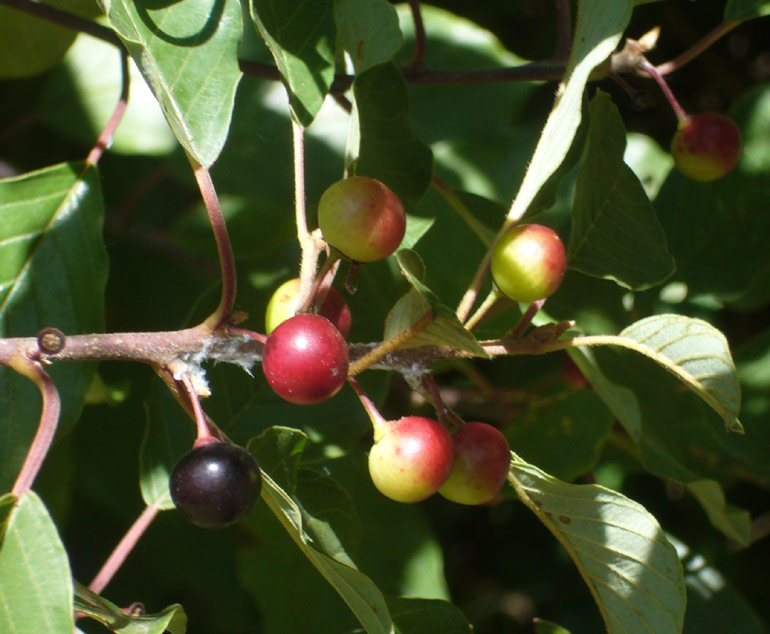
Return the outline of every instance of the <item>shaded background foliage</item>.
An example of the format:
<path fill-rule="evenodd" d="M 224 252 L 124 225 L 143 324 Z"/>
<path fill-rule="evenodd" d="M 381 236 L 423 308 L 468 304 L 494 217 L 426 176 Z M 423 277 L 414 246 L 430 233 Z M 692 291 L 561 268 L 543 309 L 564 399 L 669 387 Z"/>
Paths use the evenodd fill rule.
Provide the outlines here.
<path fill-rule="evenodd" d="M 270 425 L 294 425 L 300 416 L 312 442 L 307 461 L 340 481 L 355 502 L 360 525 L 350 527 L 362 569 L 387 593 L 453 599 L 478 632 L 531 632 L 533 616 L 561 623 L 576 633 L 601 631 L 601 620 L 587 588 L 563 550 L 523 505 L 509 502 L 484 508 L 464 508 L 434 498 L 417 507 L 394 504 L 374 494 L 363 459 L 369 442 L 369 424 L 351 392 L 310 410 L 287 406 L 236 367 L 216 366 L 209 372 L 213 393 L 205 408 L 236 442 L 244 443 Z M 770 552 L 767 538 L 740 551 L 710 524 L 701 507 L 682 487 L 649 475 L 604 405 L 591 391 L 574 389 L 564 379 L 565 354 L 441 365 L 439 379 L 461 414 L 501 425 L 520 454 L 558 477 L 603 483 L 644 504 L 668 531 L 721 572 L 728 583 L 713 601 L 697 576 L 704 568 L 695 555 L 686 567 L 689 607 L 684 632 L 731 631 L 714 625 L 727 615 L 739 615 L 745 632 L 764 632 L 770 617 L 766 568 Z M 140 598 L 151 612 L 177 602 L 184 605 L 194 632 L 355 632 L 355 619 L 263 507 L 242 524 L 224 532 L 203 532 L 170 513 L 162 513 L 108 588 L 110 601 L 122 606 Z M 139 155 L 132 154 L 128 137 L 99 162 L 106 210 L 105 239 L 110 265 L 105 304 L 105 331 L 158 330 L 197 324 L 217 301 L 219 274 L 209 228 L 185 156 L 149 108 L 138 107 L 134 126 L 155 131 Z M 705 319 L 724 331 L 744 372 L 744 424 L 762 438 L 761 424 L 767 421 L 767 382 L 749 363 L 767 358 L 770 266 L 755 274 L 755 262 L 767 253 L 767 161 L 763 177 L 740 175 L 706 188 L 658 172 L 664 159 L 646 139 L 642 158 L 633 163 L 650 193 L 680 269 L 673 279 L 699 292 L 680 301 L 673 286 L 634 293 L 634 306 L 641 315 L 671 310 Z M 146 368 L 105 362 L 98 367 L 100 380 L 76 427 L 57 442 L 36 486 L 59 526 L 77 579 L 89 579 L 144 505 L 136 482 L 148 400 L 162 399 L 157 381 Z M 228 142 L 213 169 L 238 259 L 239 291 L 237 308 L 251 314 L 247 326 L 258 330 L 272 289 L 295 273 L 299 254 L 294 234 L 290 125 L 282 85 L 245 76 L 239 85 Z M 410 122 L 418 138 L 433 146 L 437 174 L 450 185 L 487 198 L 467 203 L 494 230 L 518 186 L 553 101 L 555 82 L 409 88 Z M 74 60 L 30 77 L 0 81 L 0 168 L 9 176 L 85 155 L 99 130 L 87 111 Z M 480 2 L 447 1 L 435 3 L 493 33 L 499 40 L 445 12 L 425 11 L 429 42 L 426 63 L 434 68 L 479 68 L 549 57 L 555 41 L 553 4 L 536 0 Z M 766 94 L 770 65 L 766 45 L 767 19 L 746 23 L 670 78 L 672 88 L 689 111 L 731 109 L 736 118 L 754 113 L 752 95 Z M 417 249 L 428 264 L 426 283 L 451 307 L 485 249 L 432 189 L 409 212 L 435 221 Z M 614 284 L 571 272 L 547 311 L 556 318 L 575 318 L 586 333 L 617 332 L 634 320 L 623 299 L 628 294 Z M 635 38 L 659 23 L 664 31 L 652 61 L 671 59 L 721 20 L 723 2 L 656 2 L 637 7 L 626 33 Z M 745 439 L 714 439 L 735 461 L 711 463 L 712 477 L 727 486 L 730 503 L 768 518 L 770 470 L 763 448 L 750 433 Z M 342 174 L 345 131 L 337 106 L 329 102 L 307 134 L 307 185 L 310 216 L 323 189 Z M 389 262 L 362 270 L 359 293 L 351 297 L 354 342 L 380 339 L 385 314 L 406 286 Z M 608 79 L 598 84 L 616 103 L 628 130 L 667 147 L 676 120 L 651 81 L 632 77 L 629 82 L 649 98 L 643 108 Z M 676 214 L 683 205 L 696 206 L 711 225 L 709 198 L 732 201 L 740 191 L 740 229 L 705 236 L 703 250 L 686 263 L 698 213 Z M 391 417 L 429 410 L 399 379 L 372 372 L 363 382 Z M 566 228 L 575 174 L 567 173 L 546 219 Z M 266 62 L 272 58 L 249 27 L 240 56 Z M 591 424 L 579 437 L 580 452 L 563 424 L 572 417 Z M 410 23 L 403 19 L 406 42 L 395 60 L 406 63 L 413 48 Z M 76 51 L 71 60 L 116 55 L 110 48 Z M 740 273 L 723 267 L 745 253 L 745 239 L 753 245 Z M 184 417 L 177 411 L 167 422 L 186 430 Z M 501 322 L 491 322 L 479 331 L 493 333 Z M 140 103 L 140 79 L 131 87 Z M 350 450 L 349 460 L 334 460 Z"/>

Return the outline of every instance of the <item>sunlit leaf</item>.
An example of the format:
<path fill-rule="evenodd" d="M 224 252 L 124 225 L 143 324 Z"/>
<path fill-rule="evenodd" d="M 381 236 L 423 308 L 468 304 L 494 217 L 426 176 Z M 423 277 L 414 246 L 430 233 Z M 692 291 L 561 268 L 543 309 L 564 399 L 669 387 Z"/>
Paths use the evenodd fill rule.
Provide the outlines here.
<path fill-rule="evenodd" d="M 724 13 L 724 17 L 725 21 L 738 20 L 744 20 L 764 16 L 770 14 L 770 2 L 767 0 L 728 0 L 725 6 Z"/>
<path fill-rule="evenodd" d="M 402 37 L 396 12 L 394 6 L 384 0 L 338 0 L 334 3 L 335 19 L 341 44 L 349 56 L 356 73 L 360 73 L 378 64 L 389 61 L 402 45 Z"/>
<path fill-rule="evenodd" d="M 74 630 L 73 606 L 72 602 L 73 586 L 68 557 L 57 530 L 44 505 L 34 492 L 26 492 L 18 501 L 17 505 L 11 512 L 0 549 L 0 631 L 11 633 L 60 634 Z"/>
<path fill-rule="evenodd" d="M 564 546 L 592 592 L 610 634 L 639 634 L 653 632 L 657 634 L 680 634 L 684 619 L 686 594 L 682 570 L 676 551 L 653 516 L 639 504 L 614 491 L 595 485 L 577 485 L 561 482 L 525 462 L 513 460 L 510 477 L 519 495 Z"/>

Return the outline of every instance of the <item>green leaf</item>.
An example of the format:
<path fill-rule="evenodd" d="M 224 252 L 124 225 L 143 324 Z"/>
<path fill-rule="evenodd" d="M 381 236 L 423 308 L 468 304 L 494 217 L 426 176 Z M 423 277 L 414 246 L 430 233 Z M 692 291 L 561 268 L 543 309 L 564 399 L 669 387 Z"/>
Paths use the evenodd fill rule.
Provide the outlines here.
<path fill-rule="evenodd" d="M 582 165 L 576 186 L 572 228 L 568 248 L 568 258 L 571 267 L 593 276 L 613 279 L 623 286 L 636 290 L 641 290 L 660 283 L 674 272 L 674 263 L 666 247 L 666 237 L 655 215 L 655 211 L 636 175 L 622 160 L 626 144 L 626 132 L 618 111 L 606 93 L 598 91 L 589 106 L 590 119 L 589 132 Z"/>
<path fill-rule="evenodd" d="M 459 609 L 447 601 L 431 599 L 409 598 L 392 598 L 388 597 L 387 601 L 395 626 L 395 633 L 400 634 L 470 634 L 474 631 L 465 617 Z"/>
<path fill-rule="evenodd" d="M 74 623 L 72 598 L 73 592 L 72 578 L 67 555 L 56 528 L 44 505 L 34 492 L 24 493 L 11 513 L 0 550 L 0 631 L 42 634 L 60 634 L 73 631 Z"/>
<path fill-rule="evenodd" d="M 566 484 L 515 458 L 509 473 L 517 493 L 567 550 L 593 594 L 610 634 L 619 633 L 630 634 L 654 632 L 658 634 L 680 634 L 683 624 L 686 596 L 682 570 L 677 554 L 656 520 L 644 507 L 620 494 L 600 486 Z"/>
<path fill-rule="evenodd" d="M 489 356 L 470 331 L 464 328 L 454 314 L 446 307 L 440 306 L 435 309 L 435 320 L 421 332 L 404 343 L 400 348 L 412 348 L 431 345 L 440 346 L 449 346 L 485 358 Z M 412 327 L 416 322 L 432 309 L 419 290 L 414 288 L 398 300 L 386 317 L 383 339 L 387 340 Z"/>
<path fill-rule="evenodd" d="M 146 425 L 139 456 L 140 484 L 143 499 L 148 506 L 154 506 L 161 510 L 169 510 L 175 508 L 168 486 L 170 474 L 178 460 L 192 448 L 195 434 L 190 420 L 168 390 L 156 380 L 145 403 Z"/>
<path fill-rule="evenodd" d="M 726 501 L 723 489 L 718 483 L 712 480 L 703 480 L 686 483 L 686 487 L 698 501 L 706 512 L 712 524 L 724 534 L 740 544 L 747 546 L 751 540 L 751 517 L 748 511 L 729 505 Z"/>
<path fill-rule="evenodd" d="M 508 220 L 515 221 L 523 216 L 544 185 L 566 157 L 581 121 L 581 108 L 583 91 L 591 71 L 608 57 L 616 47 L 630 18 L 632 6 L 628 0 L 587 0 L 580 3 L 572 51 L 566 72 L 558 91 L 556 102 L 549 116 L 519 191 L 508 214 Z"/>
<path fill-rule="evenodd" d="M 420 199 L 429 186 L 433 172 L 433 157 L 431 149 L 416 137 L 409 122 L 409 98 L 405 81 L 399 69 L 393 63 L 382 63 L 357 76 L 353 85 L 357 129 L 360 141 L 357 151 L 356 173 L 373 177 L 382 181 L 404 200 L 413 203 Z"/>
<path fill-rule="evenodd" d="M 767 0 L 728 0 L 725 6 L 724 13 L 724 21 L 743 20 L 764 16 L 770 14 L 770 2 Z"/>
<path fill-rule="evenodd" d="M 619 337 L 626 341 L 620 344 L 647 356 L 677 377 L 720 415 L 724 419 L 727 430 L 741 432 L 742 427 L 738 418 L 740 406 L 740 387 L 727 341 L 722 333 L 705 321 L 680 315 L 670 314 L 654 316 L 638 321 L 622 331 Z"/>
<path fill-rule="evenodd" d="M 76 31 L 9 7 L 0 7 L 0 78 L 13 78 L 34 75 L 42 72 L 59 62 L 78 35 Z M 46 5 L 62 9 L 84 18 L 92 18 L 99 14 L 93 0 L 47 0 Z"/>
<path fill-rule="evenodd" d="M 33 336 L 43 327 L 56 327 L 67 335 L 99 331 L 103 328 L 103 304 L 107 270 L 107 258 L 102 240 L 103 204 L 98 170 L 83 164 L 61 164 L 16 177 L 0 180 L 0 337 Z M 0 425 L 0 490 L 7 490 L 14 479 L 37 427 L 40 411 L 40 401 L 37 389 L 29 380 L 0 365 L 0 382 L 8 387 L 0 393 L 0 417 L 14 425 Z M 77 419 L 94 373 L 94 363 L 82 363 L 52 366 L 50 372 L 62 398 L 61 428 L 68 429 Z"/>
<path fill-rule="evenodd" d="M 63 66 L 52 74 L 46 84 L 42 97 L 44 120 L 65 136 L 85 145 L 92 145 L 113 114 L 121 91 L 121 54 L 114 46 L 90 37 L 78 38 L 65 57 Z M 176 139 L 166 120 L 158 102 L 143 79 L 135 63 L 129 60 L 130 97 L 125 111 L 109 148 L 111 153 L 160 155 L 169 153 L 178 147 Z"/>
<path fill-rule="evenodd" d="M 334 78 L 335 45 L 336 29 L 334 21 L 334 4 L 332 0 L 301 0 L 297 2 L 274 2 L 270 0 L 251 0 L 250 4 L 252 19 L 258 32 L 270 48 L 287 89 L 293 117 L 305 128 L 311 124 L 322 104 Z"/>
<path fill-rule="evenodd" d="M 334 7 L 336 24 L 340 43 L 351 59 L 356 74 L 363 72 L 376 65 L 389 61 L 402 45 L 402 36 L 396 11 L 393 5 L 383 0 L 337 0 Z"/>
<path fill-rule="evenodd" d="M 75 582 L 74 610 L 101 623 L 111 631 L 120 634 L 182 634 L 186 633 L 187 618 L 181 605 L 174 604 L 167 607 L 159 613 L 134 615 L 128 614 L 122 609 L 93 592 L 81 584 Z"/>
<path fill-rule="evenodd" d="M 536 406 L 529 407 L 521 415 L 517 415 L 504 429 L 510 445 L 525 459 L 547 472 L 565 481 L 571 481 L 594 467 L 612 427 L 613 416 L 596 394 L 588 390 L 576 390 L 551 396 L 545 393 Z"/>
<path fill-rule="evenodd" d="M 393 625 L 384 596 L 370 579 L 356 568 L 339 538 L 335 525 L 350 526 L 350 513 L 337 514 L 341 508 L 339 501 L 322 506 L 323 515 L 313 515 L 306 505 L 311 497 L 298 498 L 296 491 L 284 490 L 268 473 L 263 472 L 262 498 L 304 555 L 338 593 L 367 631 L 374 634 L 392 632 Z M 250 448 L 283 446 L 289 449 L 289 456 L 296 451 L 297 432 L 293 430 L 267 429 L 259 444 L 250 444 Z M 260 461 L 260 453 L 255 453 L 256 459 Z M 275 448 L 269 453 L 275 457 Z M 340 488 L 335 496 L 339 498 Z M 276 441 L 270 438 L 277 436 Z"/>
<path fill-rule="evenodd" d="M 229 128 L 236 89 L 241 77 L 237 56 L 242 27 L 240 4 L 235 0 L 184 0 L 180 2 L 162 3 L 157 9 L 129 0 L 99 0 L 109 22 L 126 46 L 158 101 L 174 134 L 190 156 L 200 165 L 209 166 L 216 160 L 224 145 Z"/>
<path fill-rule="evenodd" d="M 419 241 L 430 229 L 434 225 L 435 218 L 425 218 L 418 216 L 407 214 L 407 223 L 405 235 L 398 249 L 412 249 Z"/>
<path fill-rule="evenodd" d="M 564 628 L 554 623 L 537 618 L 534 619 L 535 627 L 535 634 L 570 634 L 570 632 Z"/>

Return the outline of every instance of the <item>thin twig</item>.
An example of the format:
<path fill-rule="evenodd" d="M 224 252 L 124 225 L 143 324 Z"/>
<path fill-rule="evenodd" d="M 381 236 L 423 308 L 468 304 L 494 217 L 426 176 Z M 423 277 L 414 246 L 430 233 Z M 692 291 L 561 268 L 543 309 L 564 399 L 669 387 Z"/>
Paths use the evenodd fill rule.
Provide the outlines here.
<path fill-rule="evenodd" d="M 699 55 L 717 41 L 741 23 L 740 21 L 728 21 L 720 24 L 702 38 L 691 47 L 672 60 L 656 66 L 657 71 L 662 77 L 677 70 Z"/>
<path fill-rule="evenodd" d="M 89 589 L 97 594 L 101 593 L 122 565 L 141 537 L 158 514 L 159 508 L 149 504 L 143 511 L 118 544 L 89 585 Z"/>
<path fill-rule="evenodd" d="M 95 165 L 112 142 L 115 131 L 125 113 L 128 102 L 130 86 L 129 58 L 126 50 L 121 50 L 121 92 L 116 106 L 109 120 L 102 131 L 86 160 L 86 165 Z"/>
<path fill-rule="evenodd" d="M 691 119 L 689 115 L 680 104 L 676 98 L 665 80 L 653 65 L 649 61 L 642 57 L 639 62 L 638 68 L 641 72 L 645 73 L 654 79 L 661 89 L 672 107 L 676 115 L 679 122 L 679 126 L 683 127 L 687 125 Z"/>
<path fill-rule="evenodd" d="M 571 9 L 569 0 L 555 0 L 557 21 L 557 41 L 554 53 L 554 60 L 561 62 L 565 62 L 569 55 L 569 51 L 572 33 L 571 16 Z"/>
<path fill-rule="evenodd" d="M 422 66 L 426 49 L 426 34 L 424 24 L 421 13 L 420 0 L 408 0 L 409 7 L 411 12 L 414 26 L 415 48 L 412 58 L 406 68 L 413 68 Z"/>

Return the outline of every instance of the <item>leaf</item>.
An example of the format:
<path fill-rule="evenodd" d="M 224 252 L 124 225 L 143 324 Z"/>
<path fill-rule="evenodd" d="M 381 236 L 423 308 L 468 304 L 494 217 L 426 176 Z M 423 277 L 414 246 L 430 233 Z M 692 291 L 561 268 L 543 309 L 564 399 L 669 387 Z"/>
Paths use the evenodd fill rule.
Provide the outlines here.
<path fill-rule="evenodd" d="M 606 93 L 598 91 L 589 106 L 590 122 L 584 157 L 576 186 L 572 225 L 567 256 L 571 267 L 593 276 L 613 279 L 621 285 L 636 290 L 641 290 L 660 283 L 674 272 L 674 262 L 666 247 L 666 237 L 656 217 L 654 209 L 636 175 L 623 161 L 626 139 L 625 128 L 616 107 Z"/>
<path fill-rule="evenodd" d="M 634 634 L 638 633 L 679 634 L 683 624 L 686 596 L 682 569 L 675 550 L 652 515 L 639 504 L 618 493 L 600 486 L 567 484 L 514 457 L 509 478 L 520 497 L 566 548 L 596 600 L 609 633 Z"/>
<path fill-rule="evenodd" d="M 208 167 L 216 160 L 224 145 L 229 128 L 236 89 L 241 77 L 237 56 L 242 27 L 240 4 L 235 0 L 186 0 L 160 4 L 161 8 L 148 8 L 148 4 L 126 0 L 99 0 L 110 24 L 124 43 L 156 97 L 174 134 L 190 156 L 200 165 Z"/>
<path fill-rule="evenodd" d="M 267 473 L 263 473 L 262 498 L 307 559 L 335 589 L 367 631 L 372 634 L 393 632 L 393 625 L 384 596 L 370 579 L 356 568 L 338 538 L 333 526 L 327 523 L 325 527 L 316 523 L 318 518 L 306 512 L 304 504 L 290 491 L 284 489 Z M 259 444 L 269 446 L 275 443 L 270 439 L 277 434 L 279 438 L 285 434 L 286 430 L 274 429 L 265 431 L 266 436 Z M 292 452 L 296 450 L 296 432 L 289 430 L 294 440 L 280 442 Z M 333 511 L 339 505 L 333 504 L 326 512 Z M 261 455 L 255 454 L 258 461 Z M 330 552 L 324 551 L 331 547 Z"/>
<path fill-rule="evenodd" d="M 301 0 L 297 2 L 274 2 L 270 0 L 251 0 L 250 4 L 252 19 L 260 35 L 266 42 L 272 53 L 287 89 L 293 117 L 305 128 L 311 124 L 321 106 L 334 78 L 335 45 L 336 29 L 334 21 L 334 4 L 332 0 Z"/>
<path fill-rule="evenodd" d="M 724 21 L 743 20 L 764 16 L 770 14 L 770 2 L 767 0 L 728 0 L 725 6 L 724 13 Z"/>
<path fill-rule="evenodd" d="M 457 607 L 446 601 L 432 599 L 410 598 L 389 598 L 387 600 L 395 626 L 396 634 L 470 634 L 474 631 L 465 617 Z"/>
<path fill-rule="evenodd" d="M 627 0 L 587 0 L 580 3 L 572 50 L 565 76 L 560 85 L 555 104 L 549 116 L 521 186 L 508 214 L 508 221 L 515 221 L 522 217 L 542 187 L 563 161 L 571 146 L 581 120 L 581 107 L 583 91 L 591 71 L 608 57 L 614 50 L 631 16 L 631 3 Z"/>
<path fill-rule="evenodd" d="M 535 627 L 535 634 L 570 634 L 570 632 L 564 628 L 554 623 L 537 618 L 534 619 Z"/>
<path fill-rule="evenodd" d="M 59 62 L 78 35 L 76 31 L 9 7 L 0 7 L 0 78 L 13 78 L 34 75 L 42 72 Z M 84 18 L 92 18 L 99 14 L 92 0 L 47 0 L 46 5 L 63 9 Z"/>
<path fill-rule="evenodd" d="M 73 631 L 74 625 L 72 597 L 73 589 L 68 557 L 55 526 L 44 505 L 34 492 L 30 491 L 21 496 L 10 515 L 0 551 L 0 631 L 42 634 L 60 634 Z"/>
<path fill-rule="evenodd" d="M 423 330 L 400 346 L 403 349 L 425 346 L 449 346 L 485 358 L 489 356 L 477 341 L 471 332 L 464 328 L 454 314 L 447 308 L 440 306 L 435 309 L 435 319 Z M 415 325 L 421 318 L 431 310 L 430 306 L 418 289 L 413 289 L 397 301 L 386 317 L 383 339 L 387 340 Z"/>
<path fill-rule="evenodd" d="M 175 604 L 167 607 L 159 613 L 134 615 L 128 614 L 122 609 L 93 592 L 81 584 L 75 582 L 75 593 L 74 610 L 101 623 L 111 631 L 120 634 L 163 634 L 167 632 L 171 634 L 182 634 L 186 633 L 187 618 L 181 605 Z"/>
<path fill-rule="evenodd" d="M 84 37 L 78 39 L 65 56 L 63 65 L 52 74 L 46 83 L 42 97 L 44 120 L 65 136 L 85 145 L 92 145 L 113 114 L 121 91 L 120 52 L 113 46 L 94 38 Z M 157 100 L 147 85 L 133 60 L 129 60 L 130 96 L 126 109 L 109 148 L 111 153 L 160 155 L 169 153 L 178 147 L 176 139 L 166 120 Z"/>
<path fill-rule="evenodd" d="M 384 0 L 336 0 L 334 7 L 336 24 L 340 43 L 349 56 L 357 74 L 363 72 L 376 65 L 389 61 L 402 45 L 402 36 L 395 8 Z"/>
<path fill-rule="evenodd" d="M 184 454 L 191 450 L 194 439 L 194 433 L 190 420 L 168 390 L 163 387 L 158 381 L 154 381 L 149 395 L 144 404 L 146 416 L 146 424 L 139 455 L 140 485 L 143 499 L 148 506 L 154 506 L 161 510 L 172 510 L 175 506 L 170 496 L 169 485 L 169 477 L 175 465 Z"/>
<path fill-rule="evenodd" d="M 705 321 L 680 315 L 670 314 L 652 316 L 637 322 L 622 331 L 619 336 L 626 342 L 621 344 L 649 357 L 677 377 L 700 397 L 724 419 L 727 430 L 739 432 L 743 429 L 738 418 L 740 406 L 740 387 L 727 341 L 722 333 Z"/>
<path fill-rule="evenodd" d="M 0 180 L 0 337 L 33 336 L 43 327 L 56 327 L 66 334 L 100 331 L 103 327 L 104 290 L 107 276 L 107 258 L 102 239 L 103 205 L 98 170 L 81 164 L 60 164 L 16 177 Z M 0 491 L 8 490 L 19 469 L 38 424 L 40 403 L 37 389 L 29 380 L 0 365 L 0 383 L 8 387 L 0 393 L 0 417 L 14 425 L 0 425 Z M 94 373 L 94 363 L 80 363 L 51 367 L 50 373 L 62 398 L 61 428 L 67 430 L 77 419 Z"/>
<path fill-rule="evenodd" d="M 434 225 L 435 218 L 425 218 L 418 216 L 407 214 L 407 223 L 405 235 L 398 249 L 412 249 L 419 241 L 430 229 Z"/>
<path fill-rule="evenodd" d="M 708 515 L 710 522 L 724 534 L 736 542 L 745 546 L 749 545 L 751 541 L 751 517 L 749 511 L 729 505 L 726 501 L 723 489 L 718 483 L 712 480 L 702 480 L 687 483 L 686 487 L 698 501 Z"/>
<path fill-rule="evenodd" d="M 433 157 L 431 149 L 415 136 L 408 119 L 409 109 L 409 100 L 406 83 L 399 69 L 393 63 L 384 63 L 373 67 L 355 78 L 353 87 L 357 128 L 360 141 L 357 150 L 356 174 L 372 176 L 382 181 L 404 200 L 413 203 L 422 197 L 430 183 L 433 172 Z"/>

